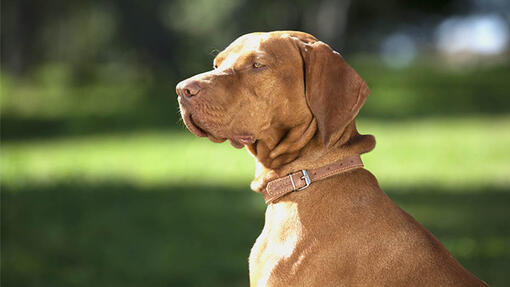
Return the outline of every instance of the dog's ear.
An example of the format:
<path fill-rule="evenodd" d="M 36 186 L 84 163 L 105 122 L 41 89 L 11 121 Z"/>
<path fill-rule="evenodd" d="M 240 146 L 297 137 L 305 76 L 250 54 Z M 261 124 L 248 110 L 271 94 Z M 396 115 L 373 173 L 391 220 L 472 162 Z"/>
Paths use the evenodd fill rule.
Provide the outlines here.
<path fill-rule="evenodd" d="M 348 65 L 341 55 L 337 52 L 333 50 L 326 44 L 320 41 L 309 43 L 300 40 L 298 45 L 300 49 L 304 64 L 304 75 L 306 99 L 312 113 L 316 119 L 321 138 L 324 145 L 330 146 L 337 142 L 343 133 L 346 127 L 356 116 L 368 96 L 369 92 L 368 86 L 350 65 Z"/>

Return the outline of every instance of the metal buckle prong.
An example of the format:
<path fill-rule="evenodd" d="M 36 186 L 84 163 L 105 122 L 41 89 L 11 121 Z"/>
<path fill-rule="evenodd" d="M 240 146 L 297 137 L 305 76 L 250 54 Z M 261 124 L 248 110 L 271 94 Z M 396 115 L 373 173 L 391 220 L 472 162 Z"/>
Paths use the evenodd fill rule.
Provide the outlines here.
<path fill-rule="evenodd" d="M 304 175 L 300 178 L 305 180 L 306 185 L 298 189 L 298 190 L 302 190 L 308 187 L 309 185 L 310 187 L 311 182 L 310 178 L 306 170 L 302 169 L 304 170 L 301 170 L 303 174 Z"/>

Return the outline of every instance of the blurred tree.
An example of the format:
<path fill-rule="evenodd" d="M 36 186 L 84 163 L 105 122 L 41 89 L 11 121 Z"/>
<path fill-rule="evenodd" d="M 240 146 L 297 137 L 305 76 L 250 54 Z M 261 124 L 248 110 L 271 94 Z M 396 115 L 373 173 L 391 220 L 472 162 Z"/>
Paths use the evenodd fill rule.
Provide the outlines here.
<path fill-rule="evenodd" d="M 2 70 L 21 75 L 48 61 L 60 61 L 71 65 L 74 70 L 84 70 L 92 63 L 108 61 L 128 61 L 154 68 L 169 70 L 181 76 L 196 71 L 197 67 L 188 68 L 191 59 L 206 54 L 214 49 L 221 49 L 234 38 L 246 32 L 291 29 L 307 31 L 330 43 L 339 51 L 374 50 L 380 37 L 403 23 L 434 17 L 443 17 L 458 10 L 454 0 L 440 1 L 412 1 L 394 0 L 381 2 L 340 0 L 298 1 L 229 1 L 225 0 L 211 1 L 202 0 L 184 1 L 153 0 L 149 1 L 122 0 L 89 0 L 77 1 L 50 0 L 46 1 L 26 0 L 4 1 L 2 32 Z"/>

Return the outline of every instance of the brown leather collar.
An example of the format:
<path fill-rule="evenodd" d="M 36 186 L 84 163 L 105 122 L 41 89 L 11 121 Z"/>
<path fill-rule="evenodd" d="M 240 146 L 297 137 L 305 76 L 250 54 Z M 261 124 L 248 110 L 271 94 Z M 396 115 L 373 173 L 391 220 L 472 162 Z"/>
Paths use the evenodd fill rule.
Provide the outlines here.
<path fill-rule="evenodd" d="M 277 199 L 278 199 L 291 192 L 305 189 L 312 183 L 346 171 L 362 167 L 364 166 L 359 155 L 354 155 L 325 166 L 319 168 L 307 170 L 301 170 L 290 174 L 284 177 L 279 178 L 269 182 L 266 187 L 262 192 L 264 196 L 267 205 Z"/>

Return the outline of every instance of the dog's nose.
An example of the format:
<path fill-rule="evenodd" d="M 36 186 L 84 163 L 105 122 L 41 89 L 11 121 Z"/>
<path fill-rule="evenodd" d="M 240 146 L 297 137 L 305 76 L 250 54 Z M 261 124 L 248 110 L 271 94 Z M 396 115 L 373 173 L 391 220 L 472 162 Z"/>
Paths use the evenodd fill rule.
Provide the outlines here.
<path fill-rule="evenodd" d="M 193 80 L 185 80 L 181 82 L 176 86 L 176 91 L 179 96 L 189 98 L 197 95 L 199 92 L 201 88 L 197 81 Z"/>

